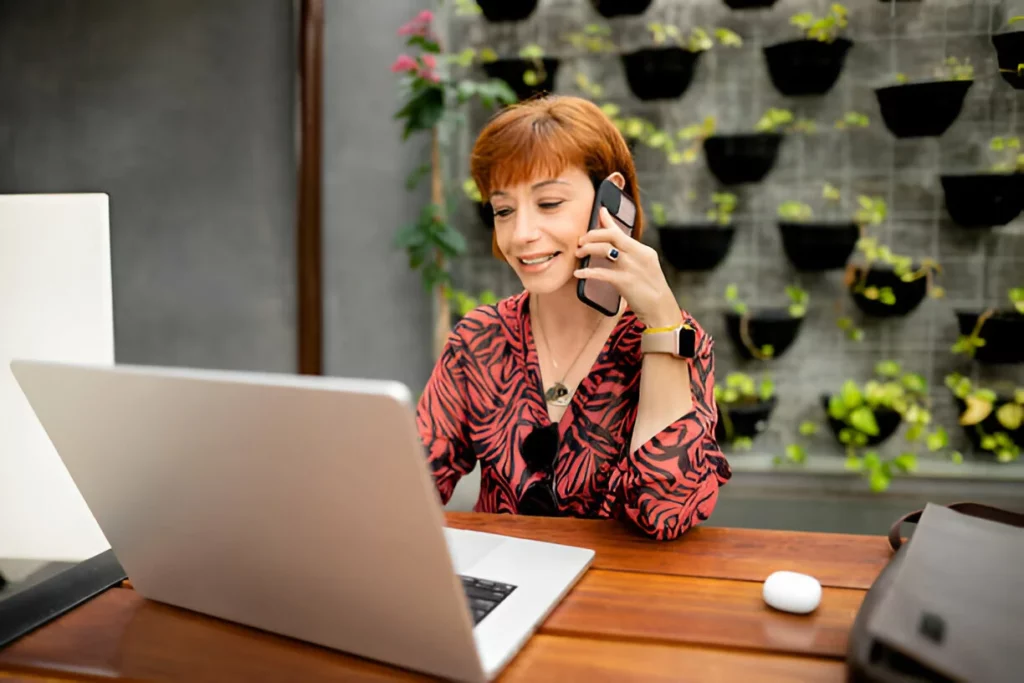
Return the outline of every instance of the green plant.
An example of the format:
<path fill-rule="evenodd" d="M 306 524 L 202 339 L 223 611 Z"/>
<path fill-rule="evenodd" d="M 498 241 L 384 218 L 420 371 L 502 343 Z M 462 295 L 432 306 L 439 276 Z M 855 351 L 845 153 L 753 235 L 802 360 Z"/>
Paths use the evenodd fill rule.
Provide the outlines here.
<path fill-rule="evenodd" d="M 941 298 L 944 294 L 944 289 L 933 284 L 933 278 L 936 273 L 941 272 L 941 265 L 932 258 L 922 258 L 916 268 L 913 257 L 894 254 L 888 246 L 878 244 L 877 237 L 861 237 L 857 243 L 857 248 L 863 255 L 866 262 L 860 270 L 861 277 L 855 279 L 855 268 L 848 270 L 848 284 L 852 286 L 854 292 L 861 294 L 866 298 L 888 305 L 894 305 L 896 301 L 895 293 L 891 287 L 866 286 L 867 273 L 873 264 L 882 263 L 892 267 L 894 274 L 904 282 L 911 282 L 922 277 L 928 278 L 928 295 L 934 298 Z"/>
<path fill-rule="evenodd" d="M 524 84 L 531 86 L 535 86 L 543 81 L 548 77 L 543 63 L 544 51 L 538 44 L 529 44 L 520 48 L 519 55 L 520 58 L 531 62 L 533 68 L 525 70 L 522 77 Z"/>
<path fill-rule="evenodd" d="M 454 4 L 456 16 L 473 16 L 481 14 L 482 11 L 478 4 L 473 0 L 455 0 Z"/>
<path fill-rule="evenodd" d="M 1001 136 L 992 138 L 989 145 L 990 150 L 999 154 L 1000 159 L 992 165 L 991 170 L 998 172 L 1024 172 L 1024 155 L 1021 151 L 1020 137 L 1014 136 Z"/>
<path fill-rule="evenodd" d="M 970 58 L 964 58 L 963 61 L 953 56 L 945 58 L 942 64 L 936 67 L 934 73 L 935 77 L 940 80 L 961 81 L 974 79 L 974 68 L 970 61 Z"/>
<path fill-rule="evenodd" d="M 672 42 L 692 52 L 699 52 L 711 49 L 714 45 L 713 35 L 723 47 L 738 47 L 742 45 L 742 38 L 734 32 L 725 28 L 716 28 L 710 35 L 706 29 L 698 27 L 691 29 L 690 35 L 684 39 L 680 30 L 677 26 L 655 22 L 648 24 L 654 45 L 659 46 Z"/>
<path fill-rule="evenodd" d="M 577 72 L 575 79 L 576 85 L 583 93 L 592 99 L 602 98 L 604 95 L 604 87 L 598 83 L 592 82 L 586 74 L 582 72 Z"/>
<path fill-rule="evenodd" d="M 462 183 L 462 188 L 465 195 L 471 200 L 478 203 L 483 202 L 483 198 L 475 182 L 472 178 L 468 178 Z"/>
<path fill-rule="evenodd" d="M 563 37 L 577 49 L 596 54 L 616 52 L 617 48 L 614 42 L 610 39 L 611 31 L 610 26 L 598 24 L 588 24 L 580 31 L 568 33 Z"/>
<path fill-rule="evenodd" d="M 834 127 L 840 130 L 845 130 L 849 128 L 865 128 L 870 126 L 870 118 L 865 114 L 860 113 L 853 111 L 845 113 L 843 117 L 835 122 Z"/>
<path fill-rule="evenodd" d="M 707 214 L 707 218 L 719 225 L 725 226 L 731 224 L 732 216 L 737 204 L 737 198 L 735 194 L 728 192 L 714 192 L 711 197 L 713 208 L 708 209 Z"/>
<path fill-rule="evenodd" d="M 903 372 L 899 363 L 892 361 L 882 361 L 875 366 L 875 377 L 861 386 L 852 380 L 845 381 L 840 392 L 829 397 L 828 416 L 841 424 L 837 437 L 847 450 L 846 469 L 864 474 L 872 491 L 879 492 L 887 489 L 894 474 L 914 472 L 917 466 L 917 453 L 913 450 L 907 450 L 892 458 L 883 458 L 874 450 L 858 452 L 866 447 L 870 438 L 880 435 L 875 413 L 883 409 L 892 410 L 899 414 L 902 422 L 909 425 L 904 438 L 910 446 L 925 447 L 932 453 L 948 447 L 948 434 L 941 425 L 928 433 L 928 428 L 932 421 L 927 381 L 921 374 Z M 958 452 L 951 455 L 953 462 L 962 462 L 962 457 Z"/>
<path fill-rule="evenodd" d="M 790 302 L 787 309 L 792 318 L 805 317 L 809 300 L 809 295 L 807 291 L 796 285 L 786 285 L 785 292 Z M 725 298 L 734 312 L 741 316 L 746 316 L 750 309 L 745 302 L 740 299 L 737 284 L 731 283 L 725 288 Z"/>
<path fill-rule="evenodd" d="M 767 110 L 755 124 L 754 129 L 759 132 L 802 132 L 812 134 L 816 131 L 816 124 L 812 120 L 801 118 L 795 118 L 791 111 L 784 109 L 772 107 Z"/>
<path fill-rule="evenodd" d="M 420 271 L 424 288 L 435 296 L 437 302 L 433 346 L 435 357 L 440 355 L 450 329 L 450 261 L 466 251 L 465 237 L 447 220 L 458 197 L 446 190 L 448 181 L 442 160 L 446 155 L 441 145 L 454 138 L 454 130 L 466 119 L 460 109 L 474 97 L 488 107 L 516 102 L 515 93 L 499 79 L 479 81 L 455 76 L 456 68 L 470 64 L 476 53 L 471 50 L 452 55 L 445 53 L 433 29 L 434 14 L 425 9 L 397 30 L 399 35 L 406 37 L 406 45 L 419 53 L 398 55 L 390 70 L 398 76 L 400 106 L 394 115 L 395 119 L 403 122 L 402 135 L 403 141 L 418 133 L 427 132 L 431 135 L 430 160 L 420 165 L 407 179 L 406 186 L 413 191 L 428 174 L 431 181 L 430 202 L 422 208 L 414 222 L 401 228 L 396 235 L 396 246 L 406 251 L 411 269 Z"/>
<path fill-rule="evenodd" d="M 685 162 L 690 162 L 696 158 L 696 151 L 691 154 L 687 151 L 677 149 L 672 134 L 665 130 L 660 129 L 649 120 L 636 116 L 622 117 L 619 105 L 612 103 L 605 103 L 599 106 L 620 132 L 626 141 L 642 144 L 653 149 L 661 150 L 665 153 L 669 163 L 676 165 Z M 582 88 L 589 83 L 585 80 L 577 83 Z M 714 120 L 710 119 L 710 125 L 713 131 Z M 596 86 L 599 92 L 603 92 L 600 86 Z M 592 92 L 594 86 L 590 85 Z"/>
<path fill-rule="evenodd" d="M 490 290 L 486 290 L 480 293 L 479 297 L 473 297 L 463 290 L 451 289 L 448 295 L 449 300 L 453 302 L 456 314 L 461 317 L 467 314 L 482 305 L 492 305 L 498 302 L 497 296 Z"/>
<path fill-rule="evenodd" d="M 723 383 L 716 384 L 714 391 L 714 397 L 720 413 L 726 437 L 736 447 L 742 449 L 749 449 L 753 441 L 748 437 L 733 437 L 734 429 L 728 408 L 739 405 L 751 405 L 770 400 L 775 394 L 774 380 L 766 373 L 759 382 L 748 374 L 737 372 L 730 372 Z"/>
<path fill-rule="evenodd" d="M 777 209 L 777 213 L 778 217 L 786 221 L 795 222 L 808 222 L 813 216 L 813 211 L 810 205 L 793 200 L 788 200 L 781 203 Z"/>
<path fill-rule="evenodd" d="M 665 208 L 663 204 L 659 202 L 654 202 L 651 206 L 651 217 L 653 222 L 660 227 L 667 224 L 667 220 Z"/>
<path fill-rule="evenodd" d="M 972 330 L 969 334 L 959 336 L 957 340 L 951 348 L 951 352 L 955 354 L 961 354 L 967 357 L 973 358 L 978 348 L 985 346 L 986 340 L 980 336 L 985 322 L 996 312 L 996 308 L 989 308 L 980 314 Z M 1012 288 L 1007 291 L 1007 296 L 1015 312 L 1024 314 L 1024 288 Z"/>
<path fill-rule="evenodd" d="M 974 427 L 979 436 L 979 444 L 982 449 L 993 453 L 998 462 L 1005 463 L 1017 460 L 1020 456 L 1020 447 L 1014 442 L 1009 433 L 1020 428 L 1024 421 L 1024 387 L 1015 387 L 1012 392 L 1012 399 L 996 409 L 997 395 L 992 389 L 975 387 L 969 378 L 955 372 L 945 376 L 945 384 L 956 397 L 964 401 L 964 409 L 959 416 L 958 420 L 961 425 L 967 427 Z M 981 423 L 994 413 L 997 422 L 1004 430 L 988 433 L 983 430 Z"/>
<path fill-rule="evenodd" d="M 824 42 L 833 42 L 847 25 L 847 8 L 841 4 L 833 3 L 825 15 L 817 18 L 812 12 L 803 12 L 790 17 L 790 24 L 799 28 L 804 32 L 806 38 Z"/>
<path fill-rule="evenodd" d="M 691 163 L 696 160 L 704 140 L 714 134 L 716 130 L 716 119 L 712 116 L 706 116 L 701 122 L 686 126 L 677 131 L 676 136 L 679 140 L 689 143 L 682 152 L 678 152 L 676 157 L 670 156 L 670 163 Z"/>

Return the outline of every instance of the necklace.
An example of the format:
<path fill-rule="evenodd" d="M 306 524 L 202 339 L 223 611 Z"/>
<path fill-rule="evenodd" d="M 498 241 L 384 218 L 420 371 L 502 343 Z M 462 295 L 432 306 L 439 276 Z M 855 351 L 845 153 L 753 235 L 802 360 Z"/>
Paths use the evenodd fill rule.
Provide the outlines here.
<path fill-rule="evenodd" d="M 548 403 L 560 407 L 568 406 L 571 401 L 572 394 L 564 383 L 566 378 L 581 356 L 583 352 L 589 345 L 600 326 L 602 321 L 599 317 L 596 325 L 579 351 L 560 379 L 544 392 L 545 399 Z M 551 360 L 552 365 L 557 372 L 558 367 L 548 346 L 540 324 L 539 307 L 535 299 L 535 309 L 538 313 L 536 326 L 542 343 Z"/>

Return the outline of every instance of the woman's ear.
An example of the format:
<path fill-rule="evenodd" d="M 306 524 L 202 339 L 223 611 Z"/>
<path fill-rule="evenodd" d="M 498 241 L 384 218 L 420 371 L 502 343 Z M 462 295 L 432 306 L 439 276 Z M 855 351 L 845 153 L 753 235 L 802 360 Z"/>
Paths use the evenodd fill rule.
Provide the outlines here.
<path fill-rule="evenodd" d="M 625 184 L 625 178 L 620 172 L 616 171 L 609 175 L 607 179 L 617 186 L 620 190 L 624 190 Z"/>

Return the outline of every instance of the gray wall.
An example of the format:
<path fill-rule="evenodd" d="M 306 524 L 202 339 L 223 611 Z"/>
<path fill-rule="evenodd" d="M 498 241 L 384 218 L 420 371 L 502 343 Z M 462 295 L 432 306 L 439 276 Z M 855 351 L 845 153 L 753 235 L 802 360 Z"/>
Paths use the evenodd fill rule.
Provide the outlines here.
<path fill-rule="evenodd" d="M 414 219 L 429 196 L 426 181 L 415 193 L 406 192 L 404 185 L 408 173 L 429 159 L 429 141 L 421 135 L 402 143 L 400 125 L 391 118 L 398 107 L 397 79 L 388 69 L 399 53 L 408 51 L 395 31 L 423 7 L 414 0 L 375 3 L 334 0 L 326 4 L 324 99 L 324 280 L 325 374 L 402 380 L 419 390 L 424 384 L 432 366 L 430 343 L 431 304 L 417 275 L 409 270 L 404 252 L 394 247 L 394 237 L 400 226 Z"/>
<path fill-rule="evenodd" d="M 295 45 L 292 3 L 287 0 L 0 0 L 0 193 L 101 191 L 110 194 L 116 347 L 117 361 L 208 367 L 292 371 L 296 365 L 294 224 L 295 208 Z"/>
<path fill-rule="evenodd" d="M 629 91 L 617 56 L 582 56 L 559 37 L 588 23 L 604 21 L 582 0 L 544 0 L 535 14 L 520 25 L 488 25 L 483 18 L 459 18 L 452 34 L 461 38 L 452 48 L 487 45 L 509 55 L 528 42 L 539 42 L 547 53 L 563 57 L 555 90 L 575 94 L 574 76 L 581 69 L 607 88 L 606 100 L 619 103 L 624 113 L 650 117 L 673 131 L 713 114 L 723 132 L 749 129 L 769 106 L 781 106 L 818 121 L 819 131 L 814 137 L 794 135 L 785 141 L 778 165 L 763 183 L 739 189 L 738 232 L 727 260 L 710 274 L 677 273 L 663 266 L 680 300 L 718 339 L 717 376 L 721 382 L 729 371 L 772 372 L 782 401 L 767 433 L 758 438 L 753 450 L 777 454 L 793 439 L 800 419 L 822 420 L 818 394 L 837 389 L 845 378 L 865 381 L 878 359 L 898 359 L 907 370 L 923 372 L 932 384 L 936 420 L 947 425 L 958 446 L 965 445 L 943 377 L 953 369 L 979 376 L 979 367 L 948 352 L 958 333 L 953 308 L 1006 304 L 1006 288 L 1024 285 L 1024 238 L 1021 219 L 1001 229 L 971 233 L 953 225 L 944 211 L 939 173 L 982 170 L 987 166 L 986 147 L 991 136 L 1024 132 L 1024 95 L 999 79 L 989 35 L 1003 24 L 996 3 L 946 0 L 885 4 L 870 0 L 850 4 L 850 25 L 846 35 L 856 41 L 839 82 L 828 95 L 801 100 L 784 98 L 774 91 L 761 52 L 763 46 L 799 36 L 787 19 L 800 10 L 826 11 L 824 1 L 781 0 L 769 11 L 733 12 L 721 0 L 659 0 L 641 18 L 612 20 L 613 38 L 627 51 L 645 44 L 648 21 L 669 21 L 686 29 L 694 25 L 731 27 L 746 40 L 739 50 L 714 49 L 701 58 L 693 84 L 680 100 L 661 104 L 640 103 Z M 817 277 L 796 274 L 782 251 L 775 220 L 776 206 L 785 199 L 801 199 L 816 205 L 825 178 L 841 188 L 849 216 L 857 193 L 881 194 L 892 210 L 879 235 L 895 252 L 938 258 L 945 270 L 938 282 L 948 291 L 946 300 L 927 300 L 905 320 L 863 321 L 869 336 L 861 345 L 845 339 L 835 325 L 834 305 L 840 301 L 853 311 L 839 272 Z M 927 77 L 944 56 L 970 57 L 977 74 L 961 116 L 942 139 L 896 140 L 883 125 L 872 88 L 890 83 L 894 72 L 905 72 L 910 79 Z M 725 332 L 723 290 L 733 281 L 752 307 L 785 304 L 784 284 L 797 281 L 811 292 L 812 307 L 797 342 L 784 357 L 768 363 L 740 361 Z M 646 204 L 659 200 L 668 206 L 670 222 L 701 218 L 684 200 L 688 189 L 706 198 L 716 186 L 701 157 L 693 166 L 667 166 L 664 155 L 642 147 L 636 155 Z M 458 265 L 457 282 L 473 292 L 492 286 L 503 296 L 518 291 L 519 285 L 489 254 L 489 235 L 467 206 L 461 222 L 471 241 L 471 256 Z M 870 115 L 868 130 L 836 132 L 831 123 L 851 109 Z M 841 453 L 825 433 L 812 444 L 812 453 Z M 1024 381 L 1024 367 L 1002 367 L 986 374 Z M 658 247 L 658 232 L 651 228 L 644 240 Z"/>

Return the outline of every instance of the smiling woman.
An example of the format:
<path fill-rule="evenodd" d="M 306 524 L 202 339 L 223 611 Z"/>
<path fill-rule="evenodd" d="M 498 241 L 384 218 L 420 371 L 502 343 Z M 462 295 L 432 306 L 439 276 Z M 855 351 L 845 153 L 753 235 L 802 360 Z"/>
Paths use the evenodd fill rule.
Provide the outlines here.
<path fill-rule="evenodd" d="M 481 491 L 476 511 L 624 519 L 655 539 L 672 539 L 708 518 L 731 471 L 715 440 L 713 339 L 678 305 L 662 271 L 656 251 L 641 242 L 643 219 L 632 156 L 616 127 L 593 103 L 579 98 L 552 96 L 522 103 L 499 112 L 481 132 L 471 156 L 471 176 L 494 211 L 493 254 L 517 272 L 525 291 L 492 305 L 482 306 L 464 316 L 452 331 L 418 404 L 417 421 L 441 500 L 447 503 L 460 477 L 481 465 Z M 597 190 L 606 179 L 637 207 L 632 232 L 624 231 L 602 207 L 598 225 L 589 230 Z M 585 303 L 577 293 L 577 282 L 590 279 L 610 284 L 622 297 L 618 310 L 607 316 Z M 579 265 L 586 257 L 607 267 Z"/>

